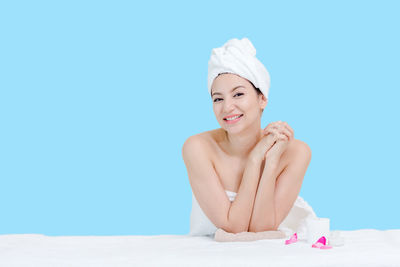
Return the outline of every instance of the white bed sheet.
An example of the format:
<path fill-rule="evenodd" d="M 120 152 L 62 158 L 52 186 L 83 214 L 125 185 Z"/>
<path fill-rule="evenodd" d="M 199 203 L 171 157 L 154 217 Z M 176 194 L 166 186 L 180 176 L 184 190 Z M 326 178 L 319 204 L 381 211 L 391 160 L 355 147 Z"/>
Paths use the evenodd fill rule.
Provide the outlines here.
<path fill-rule="evenodd" d="M 325 250 L 313 248 L 303 240 L 290 245 L 283 244 L 285 239 L 267 240 L 261 240 L 249 242 L 215 242 L 212 237 L 183 235 L 127 236 L 49 236 L 37 234 L 22 234 L 0 235 L 0 266 L 66 266 L 70 267 L 75 266 L 184 266 L 297 266 L 342 266 L 400 266 L 400 229 L 388 230 L 363 229 L 352 231 L 339 231 L 345 242 L 344 246 Z"/>

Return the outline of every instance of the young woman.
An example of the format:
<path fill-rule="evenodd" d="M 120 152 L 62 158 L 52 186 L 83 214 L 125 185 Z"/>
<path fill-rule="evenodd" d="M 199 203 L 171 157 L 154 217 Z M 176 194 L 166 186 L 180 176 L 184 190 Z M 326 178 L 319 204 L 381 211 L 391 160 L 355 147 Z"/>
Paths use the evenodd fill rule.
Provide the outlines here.
<path fill-rule="evenodd" d="M 248 232 L 258 232 L 270 230 L 276 230 L 288 214 L 299 194 L 304 176 L 311 159 L 311 150 L 305 142 L 295 139 L 292 128 L 286 123 L 281 121 L 270 123 L 265 129 L 261 129 L 261 117 L 268 101 L 267 97 L 249 80 L 232 71 L 219 73 L 210 83 L 209 89 L 213 103 L 214 114 L 221 128 L 193 135 L 186 140 L 182 149 L 182 155 L 186 166 L 191 187 L 196 200 L 204 213 L 214 226 L 231 233 Z"/>

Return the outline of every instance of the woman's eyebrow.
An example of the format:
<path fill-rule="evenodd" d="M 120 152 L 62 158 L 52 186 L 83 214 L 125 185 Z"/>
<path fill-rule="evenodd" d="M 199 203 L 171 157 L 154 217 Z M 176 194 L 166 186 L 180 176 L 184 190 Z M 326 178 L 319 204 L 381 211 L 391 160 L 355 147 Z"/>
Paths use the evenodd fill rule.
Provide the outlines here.
<path fill-rule="evenodd" d="M 242 85 L 240 85 L 235 87 L 230 91 L 232 92 L 237 89 L 241 87 L 246 88 Z M 218 92 L 215 92 L 211 95 L 213 96 L 217 94 L 222 95 L 222 94 Z"/>

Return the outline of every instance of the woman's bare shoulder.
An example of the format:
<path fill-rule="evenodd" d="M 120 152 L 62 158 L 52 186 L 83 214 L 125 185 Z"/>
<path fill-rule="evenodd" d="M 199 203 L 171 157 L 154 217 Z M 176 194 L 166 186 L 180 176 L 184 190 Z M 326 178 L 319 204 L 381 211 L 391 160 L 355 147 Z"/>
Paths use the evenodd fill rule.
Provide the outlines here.
<path fill-rule="evenodd" d="M 301 153 L 299 154 L 310 154 L 311 156 L 311 149 L 307 143 L 301 140 L 297 139 L 293 139 L 293 140 L 289 142 L 289 145 L 285 152 L 286 155 L 287 153 L 290 157 L 291 156 Z"/>
<path fill-rule="evenodd" d="M 200 147 L 200 146 L 207 151 L 211 151 L 216 145 L 221 137 L 221 129 L 215 129 L 213 130 L 207 131 L 193 135 L 186 139 L 184 146 L 191 146 Z"/>
<path fill-rule="evenodd" d="M 301 140 L 297 139 L 293 139 L 291 143 L 292 147 L 297 150 L 303 150 L 301 151 L 307 150 L 311 151 L 311 150 L 308 144 L 305 142 Z"/>
<path fill-rule="evenodd" d="M 221 139 L 221 135 L 222 133 L 220 128 L 218 129 L 216 129 L 207 131 L 200 133 L 194 135 L 189 137 L 188 139 L 197 139 L 202 141 L 200 142 L 204 142 L 209 144 L 212 145 L 217 142 Z"/>

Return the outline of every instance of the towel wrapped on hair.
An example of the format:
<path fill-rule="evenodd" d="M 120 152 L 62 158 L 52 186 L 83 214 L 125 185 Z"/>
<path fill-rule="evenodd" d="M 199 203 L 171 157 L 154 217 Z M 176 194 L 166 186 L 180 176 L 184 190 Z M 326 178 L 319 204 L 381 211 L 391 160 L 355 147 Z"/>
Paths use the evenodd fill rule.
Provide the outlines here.
<path fill-rule="evenodd" d="M 221 47 L 212 49 L 211 56 L 208 63 L 208 90 L 210 94 L 213 81 L 220 73 L 231 73 L 236 74 L 249 81 L 262 92 L 267 99 L 270 86 L 270 76 L 268 71 L 265 67 L 256 57 L 256 49 L 247 37 L 240 40 L 235 38 L 228 41 Z"/>

